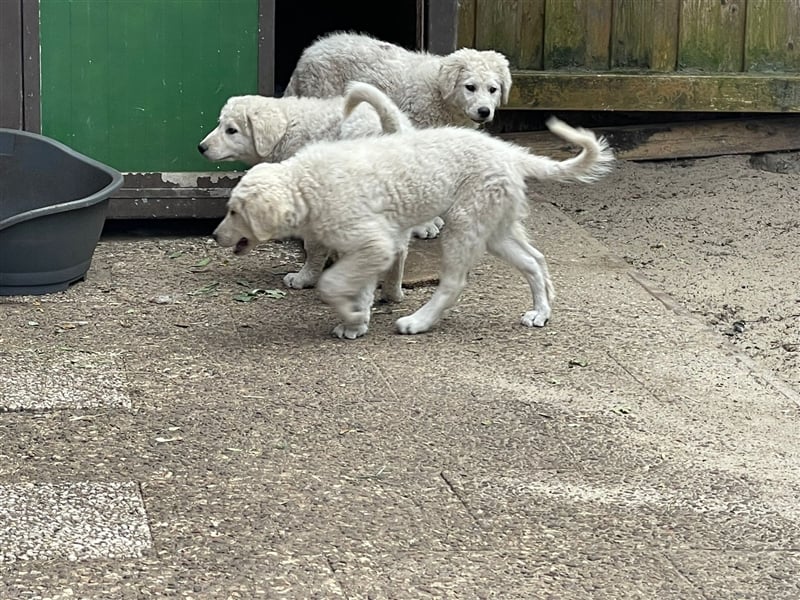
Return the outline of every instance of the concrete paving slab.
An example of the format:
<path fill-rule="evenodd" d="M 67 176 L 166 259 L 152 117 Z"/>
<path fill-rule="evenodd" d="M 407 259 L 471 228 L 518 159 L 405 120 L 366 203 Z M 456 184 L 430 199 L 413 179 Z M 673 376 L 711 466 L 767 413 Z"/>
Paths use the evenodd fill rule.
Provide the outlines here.
<path fill-rule="evenodd" d="M 347 598 L 332 572 L 326 557 L 317 555 L 300 555 L 277 552 L 256 551 L 218 557 L 207 563 L 180 556 L 151 556 L 136 560 L 96 560 L 90 563 L 47 562 L 48 569 L 22 567 L 13 570 L 0 564 L 0 594 L 5 598 L 30 598 L 40 600 L 87 598 L 107 599 L 178 598 L 189 600 L 202 600 L 210 598 L 241 599 L 260 598 L 272 599 L 297 597 L 312 600 L 333 600 Z"/>
<path fill-rule="evenodd" d="M 737 549 L 729 549 L 724 551 L 704 550 L 678 550 L 669 552 L 668 556 L 675 568 L 701 592 L 704 597 L 722 600 L 761 600 L 765 598 L 800 598 L 800 558 L 796 549 L 785 551 L 750 552 Z"/>
<path fill-rule="evenodd" d="M 122 559 L 142 556 L 152 545 L 143 502 L 136 482 L 110 482 L 104 483 L 76 482 L 65 484 L 40 483 L 2 484 L 0 490 L 0 562 L 40 561 L 58 558 L 73 561 L 81 561 L 99 558 L 115 558 Z"/>
<path fill-rule="evenodd" d="M 681 575 L 665 557 L 657 553 L 628 551 L 624 549 L 594 548 L 575 540 L 555 540 L 542 538 L 537 549 L 523 552 L 465 552 L 452 555 L 412 553 L 402 554 L 339 555 L 331 564 L 348 597 L 386 599 L 441 598 L 476 600 L 510 598 L 540 599 L 561 598 L 592 598 L 608 600 L 622 598 L 649 599 L 653 598 L 700 599 L 706 597 Z"/>
<path fill-rule="evenodd" d="M 0 375 L 0 410 L 32 410 L 131 407 L 131 402 L 127 392 L 125 377 L 115 353 L 76 351 L 68 347 L 54 353 L 49 347 L 37 351 L 0 351 L 0 361 L 3 365 Z"/>
<path fill-rule="evenodd" d="M 645 473 L 635 473 L 615 483 L 574 472 L 504 473 L 472 480 L 449 472 L 447 476 L 467 507 L 497 544 L 504 547 L 531 548 L 542 538 L 559 537 L 589 541 L 602 546 L 633 549 L 641 547 L 671 549 L 733 549 L 757 552 L 774 551 L 793 551 L 800 529 L 795 511 L 782 511 L 762 499 L 766 491 L 758 482 L 734 478 L 725 472 L 707 473 L 704 480 L 698 482 L 693 474 L 663 466 Z"/>
<path fill-rule="evenodd" d="M 177 553 L 195 560 L 207 560 L 218 554 L 234 553 L 242 546 L 296 553 L 328 555 L 346 550 L 365 553 L 418 551 L 441 552 L 489 547 L 489 541 L 437 471 L 428 471 L 413 476 L 350 467 L 332 468 L 317 464 L 307 470 L 296 468 L 289 472 L 257 478 L 248 474 L 222 482 L 212 477 L 176 477 L 145 485 L 143 491 L 158 552 Z"/>

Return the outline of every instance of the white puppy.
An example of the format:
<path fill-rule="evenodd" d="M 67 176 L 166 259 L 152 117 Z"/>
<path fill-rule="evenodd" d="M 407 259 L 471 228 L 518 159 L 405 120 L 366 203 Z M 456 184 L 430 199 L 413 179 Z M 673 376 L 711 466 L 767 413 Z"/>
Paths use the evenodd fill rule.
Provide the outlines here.
<path fill-rule="evenodd" d="M 550 317 L 553 289 L 544 256 L 528 242 L 522 221 L 528 210 L 526 179 L 592 181 L 609 170 L 613 155 L 605 140 L 584 129 L 575 129 L 553 118 L 547 123 L 551 131 L 583 149 L 578 156 L 563 161 L 532 155 L 521 147 L 466 128 L 438 128 L 418 130 L 383 137 L 313 144 L 281 164 L 263 164 L 253 167 L 232 190 L 227 215 L 214 231 L 214 237 L 223 248 L 233 246 L 235 254 L 244 254 L 259 242 L 300 234 L 319 240 L 338 253 L 338 261 L 321 275 L 317 286 L 323 299 L 336 308 L 344 322 L 333 330 L 335 335 L 352 339 L 367 333 L 377 279 L 394 264 L 402 265 L 412 225 L 442 213 L 448 226 L 442 232 L 442 264 L 439 284 L 430 301 L 410 316 L 400 318 L 396 323 L 398 332 L 410 334 L 428 331 L 458 299 L 469 271 L 486 249 L 520 270 L 531 288 L 534 307 L 521 318 L 525 326 L 543 326 Z"/>
<path fill-rule="evenodd" d="M 304 50 L 294 70 L 284 96 L 334 97 L 344 93 L 349 81 L 359 81 L 371 83 L 386 93 L 409 117 L 414 125 L 421 128 L 453 125 L 475 127 L 493 120 L 496 108 L 507 101 L 512 83 L 508 60 L 499 52 L 463 48 L 445 56 L 413 51 L 361 34 L 339 32 L 322 37 Z"/>
<path fill-rule="evenodd" d="M 218 125 L 197 146 L 201 154 L 212 161 L 239 161 L 252 165 L 262 162 L 278 162 L 290 157 L 307 144 L 321 140 L 351 139 L 407 130 L 413 128 L 408 119 L 392 101 L 378 89 L 368 84 L 356 83 L 349 88 L 346 96 L 333 98 L 274 98 L 255 95 L 236 96 L 229 98 L 220 111 Z M 313 240 L 304 240 L 306 259 L 300 271 L 287 274 L 284 279 L 286 286 L 299 289 L 314 286 L 328 259 L 328 250 Z M 412 235 L 423 239 L 437 237 L 443 224 L 442 219 L 438 217 L 413 228 Z"/>
<path fill-rule="evenodd" d="M 344 109 L 347 99 L 343 96 L 332 98 L 276 98 L 254 95 L 234 96 L 228 99 L 219 114 L 218 124 L 198 145 L 199 152 L 211 161 L 241 161 L 251 166 L 261 162 L 279 162 L 293 155 L 304 146 L 315 141 L 345 139 L 372 136 L 413 128 L 408 119 L 388 97 L 372 86 L 361 84 L 350 90 L 351 100 L 365 103 L 346 115 Z"/>

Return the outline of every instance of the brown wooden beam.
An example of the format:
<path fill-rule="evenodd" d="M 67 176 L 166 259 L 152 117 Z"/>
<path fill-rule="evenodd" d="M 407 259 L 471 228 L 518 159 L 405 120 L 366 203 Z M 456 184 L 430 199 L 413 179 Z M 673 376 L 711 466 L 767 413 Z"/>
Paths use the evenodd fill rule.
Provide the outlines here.
<path fill-rule="evenodd" d="M 800 116 L 790 117 L 727 119 L 611 127 L 598 127 L 591 130 L 607 137 L 617 158 L 627 160 L 644 160 L 704 157 L 731 154 L 745 154 L 794 150 L 800 149 Z M 559 159 L 574 155 L 577 151 L 548 131 L 499 134 L 501 138 L 530 148 L 532 152 Z"/>
<path fill-rule="evenodd" d="M 766 75 L 744 74 L 725 74 L 703 75 L 647 73 L 635 74 L 538 71 L 517 71 L 512 74 L 514 78 L 508 108 L 516 109 L 605 111 L 610 110 L 638 111 L 717 112 L 800 112 L 800 75 L 777 73 Z"/>

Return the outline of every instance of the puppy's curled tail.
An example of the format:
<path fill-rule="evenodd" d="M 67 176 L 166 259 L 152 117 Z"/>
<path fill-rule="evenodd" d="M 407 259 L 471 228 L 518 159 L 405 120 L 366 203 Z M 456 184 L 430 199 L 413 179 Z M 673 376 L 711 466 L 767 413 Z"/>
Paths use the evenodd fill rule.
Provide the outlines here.
<path fill-rule="evenodd" d="M 383 133 L 395 133 L 414 129 L 409 119 L 387 95 L 376 87 L 370 84 L 355 81 L 349 83 L 345 92 L 345 99 L 344 114 L 346 119 L 353 112 L 360 103 L 364 102 L 370 104 L 376 111 L 379 117 Z"/>
<path fill-rule="evenodd" d="M 603 176 L 611 170 L 612 163 L 615 159 L 612 150 L 604 137 L 598 137 L 591 131 L 581 128 L 574 128 L 552 116 L 546 123 L 549 130 L 566 141 L 580 147 L 581 151 L 577 156 L 561 161 L 529 154 L 529 160 L 525 161 L 526 176 L 544 180 L 575 181 L 590 183 Z"/>

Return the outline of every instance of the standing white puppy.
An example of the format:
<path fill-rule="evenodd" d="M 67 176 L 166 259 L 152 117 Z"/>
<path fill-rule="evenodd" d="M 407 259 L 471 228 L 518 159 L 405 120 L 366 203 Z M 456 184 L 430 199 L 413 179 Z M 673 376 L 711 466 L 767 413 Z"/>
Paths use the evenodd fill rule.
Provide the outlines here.
<path fill-rule="evenodd" d="M 512 80 L 508 61 L 504 55 L 493 50 L 481 51 L 465 47 L 445 56 L 413 51 L 363 34 L 351 33 L 335 33 L 320 38 L 304 50 L 294 70 L 284 96 L 332 97 L 344 94 L 349 82 L 358 81 L 369 83 L 384 91 L 408 116 L 414 125 L 421 128 L 454 125 L 475 128 L 494 119 L 496 108 L 508 101 Z"/>
<path fill-rule="evenodd" d="M 323 299 L 337 309 L 343 322 L 333 330 L 336 336 L 353 339 L 367 333 L 377 280 L 393 265 L 402 265 L 413 225 L 441 214 L 448 223 L 442 234 L 442 260 L 439 284 L 430 301 L 414 313 L 395 322 L 399 332 L 409 334 L 428 331 L 456 301 L 464 287 L 468 273 L 486 250 L 515 266 L 525 277 L 532 291 L 533 307 L 522 316 L 523 326 L 544 326 L 550 317 L 553 288 L 544 256 L 529 243 L 522 221 L 528 211 L 526 180 L 592 181 L 609 170 L 613 155 L 605 140 L 586 130 L 573 128 L 553 118 L 547 126 L 560 137 L 583 148 L 578 156 L 562 161 L 530 154 L 524 148 L 473 130 L 452 127 L 419 130 L 383 137 L 312 144 L 281 164 L 259 164 L 246 173 L 231 193 L 226 216 L 213 233 L 220 246 L 233 247 L 236 254 L 246 253 L 258 242 L 296 235 L 316 239 L 337 252 L 339 259 L 319 277 L 318 288 Z"/>

